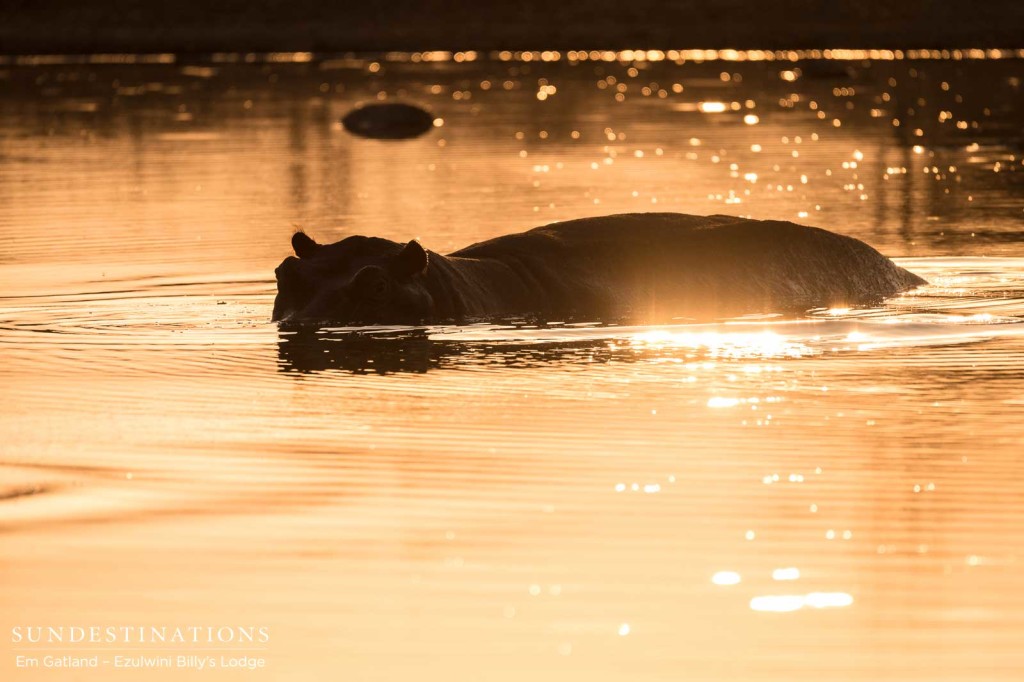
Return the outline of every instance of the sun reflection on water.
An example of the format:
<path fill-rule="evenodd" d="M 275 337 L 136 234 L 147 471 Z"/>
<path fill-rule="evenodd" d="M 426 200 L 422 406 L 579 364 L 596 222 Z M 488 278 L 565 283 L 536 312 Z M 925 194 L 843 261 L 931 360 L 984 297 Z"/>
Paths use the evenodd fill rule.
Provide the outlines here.
<path fill-rule="evenodd" d="M 751 610 L 765 612 L 775 612 L 779 613 L 796 611 L 806 607 L 819 609 L 824 608 L 840 608 L 852 605 L 854 600 L 850 594 L 843 592 L 813 592 L 805 595 L 765 595 L 752 598 L 749 604 Z"/>
<path fill-rule="evenodd" d="M 780 581 L 797 580 L 800 576 L 800 572 L 798 568 L 792 567 L 782 568 L 773 570 L 772 575 L 773 580 Z"/>
<path fill-rule="evenodd" d="M 711 579 L 712 583 L 716 585 L 725 586 L 735 585 L 740 583 L 742 579 L 739 573 L 732 571 L 719 571 L 714 574 Z"/>
<path fill-rule="evenodd" d="M 570 50 L 565 52 L 554 50 L 504 50 L 481 53 L 473 50 L 455 52 L 439 50 L 416 52 L 390 51 L 383 55 L 383 61 L 394 63 L 446 62 L 469 63 L 485 58 L 502 62 L 602 62 L 637 63 L 669 61 L 677 64 L 709 62 L 770 62 L 791 63 L 806 60 L 853 62 L 867 60 L 877 61 L 936 60 L 947 61 L 1017 59 L 1024 57 L 1024 49 L 969 48 L 965 49 L 914 49 L 904 50 L 868 49 L 739 50 L 734 49 L 644 50 Z M 0 64 L 11 63 L 22 65 L 93 63 L 174 63 L 177 58 L 172 54 L 125 54 L 43 54 L 0 57 Z M 328 53 L 286 52 L 254 53 L 224 52 L 211 55 L 214 62 L 280 62 L 303 63 L 319 59 L 328 61 L 333 55 Z M 779 77 L 788 82 L 796 81 L 802 74 L 800 68 L 782 70 Z M 359 61 L 359 56 L 345 55 L 351 61 Z"/>
<path fill-rule="evenodd" d="M 734 359 L 753 359 L 786 357 L 797 358 L 812 354 L 812 349 L 803 343 L 794 340 L 772 331 L 750 332 L 720 332 L 716 331 L 684 332 L 672 332 L 664 330 L 654 330 L 635 334 L 630 339 L 630 344 L 639 349 L 688 349 L 705 351 L 711 358 Z"/>
<path fill-rule="evenodd" d="M 727 105 L 723 102 L 710 101 L 706 102 L 702 102 L 698 103 L 698 108 L 701 113 L 721 113 L 727 111 Z"/>

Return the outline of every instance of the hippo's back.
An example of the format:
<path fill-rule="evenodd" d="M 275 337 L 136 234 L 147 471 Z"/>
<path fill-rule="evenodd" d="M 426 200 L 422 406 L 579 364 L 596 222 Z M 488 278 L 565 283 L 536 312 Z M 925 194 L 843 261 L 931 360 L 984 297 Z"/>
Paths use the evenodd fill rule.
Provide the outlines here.
<path fill-rule="evenodd" d="M 613 215 L 562 222 L 476 244 L 451 255 L 461 257 L 499 260 L 543 284 L 561 304 L 571 307 L 573 301 L 591 298 L 597 291 L 610 305 L 648 312 L 655 315 L 699 317 L 733 313 L 873 303 L 924 283 L 922 279 L 898 266 L 866 244 L 853 238 L 784 221 L 759 221 L 719 215 L 705 217 L 671 213 Z"/>

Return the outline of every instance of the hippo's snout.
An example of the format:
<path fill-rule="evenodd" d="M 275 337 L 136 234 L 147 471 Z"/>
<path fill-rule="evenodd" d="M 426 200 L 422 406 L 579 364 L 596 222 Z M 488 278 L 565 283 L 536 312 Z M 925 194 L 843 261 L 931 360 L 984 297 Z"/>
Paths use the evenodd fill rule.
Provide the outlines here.
<path fill-rule="evenodd" d="M 272 320 L 277 321 L 284 321 L 294 317 L 296 313 L 306 306 L 312 297 L 310 289 L 302 272 L 300 260 L 294 257 L 288 257 L 274 270 L 277 283 L 277 295 L 275 299 Z"/>
<path fill-rule="evenodd" d="M 293 257 L 287 257 L 275 270 L 275 275 L 279 283 L 283 281 L 295 280 L 299 278 L 300 259 Z"/>

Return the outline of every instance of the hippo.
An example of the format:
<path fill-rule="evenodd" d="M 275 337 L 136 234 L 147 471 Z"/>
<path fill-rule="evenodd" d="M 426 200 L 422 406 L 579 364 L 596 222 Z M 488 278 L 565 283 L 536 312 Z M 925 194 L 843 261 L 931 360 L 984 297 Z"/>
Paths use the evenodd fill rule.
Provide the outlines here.
<path fill-rule="evenodd" d="M 344 326 L 454 324 L 512 319 L 659 322 L 682 319 L 707 320 L 757 313 L 800 313 L 815 308 L 871 305 L 926 283 L 924 279 L 902 268 L 862 241 L 818 228 L 781 221 L 747 219 L 723 215 L 701 216 L 672 213 L 635 213 L 570 220 L 480 242 L 445 256 L 426 250 L 415 240 L 404 244 L 376 237 L 351 236 L 332 244 L 320 244 L 300 230 L 291 237 L 295 256 L 286 258 L 276 270 L 278 289 L 273 311 L 274 321 L 324 323 Z"/>

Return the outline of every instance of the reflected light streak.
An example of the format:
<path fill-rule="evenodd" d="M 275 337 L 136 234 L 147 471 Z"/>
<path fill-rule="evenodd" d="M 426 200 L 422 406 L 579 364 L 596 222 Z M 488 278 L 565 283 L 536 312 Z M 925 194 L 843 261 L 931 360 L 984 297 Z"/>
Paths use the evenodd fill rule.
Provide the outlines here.
<path fill-rule="evenodd" d="M 772 575 L 773 580 L 780 581 L 794 580 L 799 579 L 800 575 L 799 569 L 794 567 L 788 568 L 781 568 L 773 570 Z"/>
<path fill-rule="evenodd" d="M 786 596 L 761 596 L 755 597 L 750 600 L 750 608 L 755 611 L 770 612 L 789 612 L 801 609 L 805 604 L 805 598 L 800 595 L 790 595 Z"/>
<path fill-rule="evenodd" d="M 989 313 L 981 313 L 977 314 L 969 315 L 952 314 L 944 316 L 946 321 L 952 323 L 990 323 L 996 320 L 995 316 Z"/>
<path fill-rule="evenodd" d="M 853 597 L 847 593 L 838 592 L 834 593 L 816 592 L 806 595 L 805 600 L 807 605 L 813 608 L 845 607 L 853 604 Z"/>
<path fill-rule="evenodd" d="M 737 332 L 685 332 L 651 331 L 636 334 L 630 339 L 633 345 L 640 348 L 673 348 L 706 350 L 713 358 L 746 359 L 772 357 L 801 357 L 811 354 L 812 350 L 802 343 L 790 340 L 780 334 L 769 331 L 749 333 Z"/>
<path fill-rule="evenodd" d="M 725 586 L 735 585 L 741 582 L 741 577 L 739 573 L 731 571 L 719 571 L 714 574 L 711 579 L 711 582 L 716 585 Z"/>
<path fill-rule="evenodd" d="M 738 62 L 795 62 L 806 60 L 865 61 L 939 60 L 944 61 L 1018 59 L 1024 58 L 1024 49 L 921 49 L 899 50 L 856 49 L 770 50 L 675 50 L 569 51 L 564 54 L 558 51 L 493 51 L 486 53 L 488 59 L 505 62 L 511 61 L 528 62 L 535 61 L 556 62 L 566 58 L 571 62 L 592 61 L 615 62 L 658 62 L 667 60 L 677 63 L 715 61 Z M 0 56 L 0 64 L 32 65 L 174 63 L 176 57 L 172 54 L 125 53 L 121 54 L 45 54 Z M 308 52 L 237 53 L 222 52 L 211 55 L 214 62 L 280 62 L 303 63 L 319 59 L 330 62 L 326 55 Z M 385 62 L 473 62 L 485 56 L 477 51 L 452 52 L 446 51 L 402 52 L 392 51 L 384 54 Z M 781 79 L 792 82 L 801 77 L 797 70 L 785 70 L 779 73 Z"/>
<path fill-rule="evenodd" d="M 751 609 L 755 611 L 780 613 L 796 611 L 804 607 L 817 608 L 837 608 L 851 606 L 854 600 L 850 594 L 842 592 L 814 592 L 804 595 L 765 595 L 752 598 L 749 605 Z"/>
<path fill-rule="evenodd" d="M 700 102 L 698 105 L 698 110 L 703 113 L 721 113 L 726 111 L 728 107 L 724 102 Z"/>
<path fill-rule="evenodd" d="M 265 55 L 266 62 L 281 63 L 305 63 L 313 61 L 313 53 L 309 52 L 272 52 Z"/>

